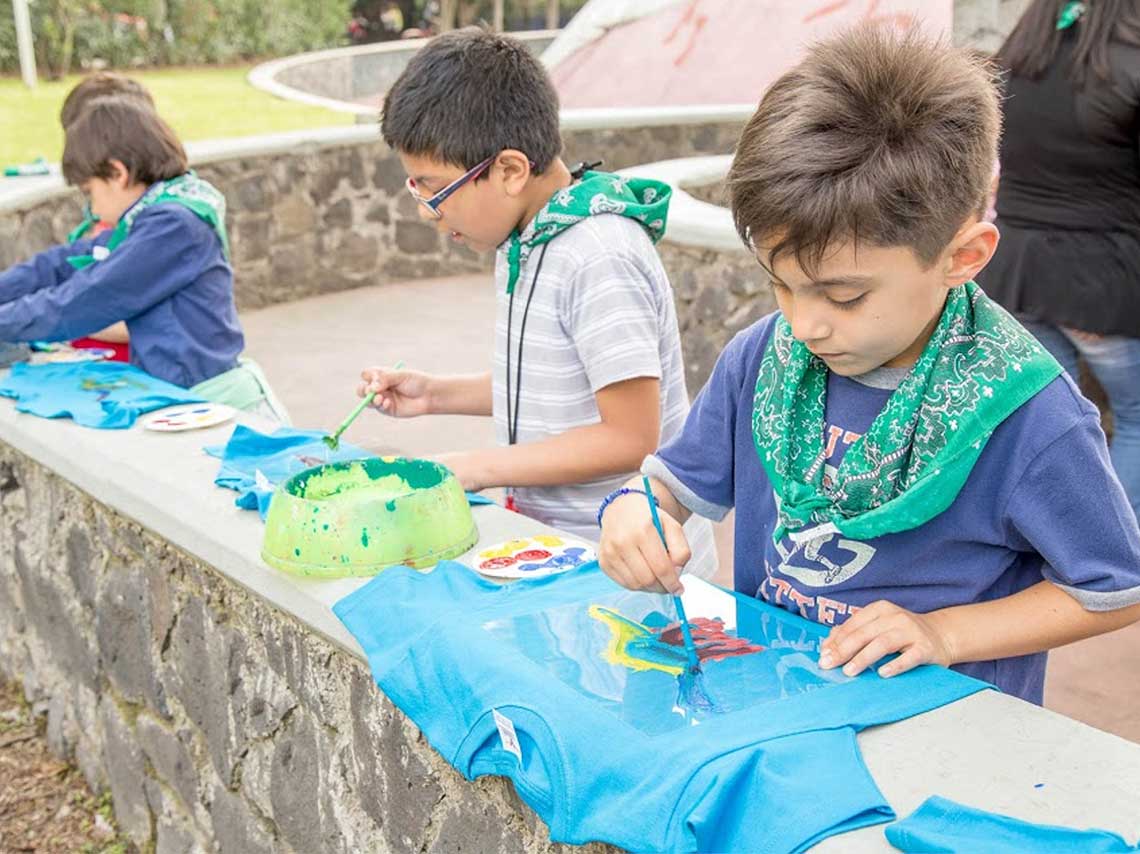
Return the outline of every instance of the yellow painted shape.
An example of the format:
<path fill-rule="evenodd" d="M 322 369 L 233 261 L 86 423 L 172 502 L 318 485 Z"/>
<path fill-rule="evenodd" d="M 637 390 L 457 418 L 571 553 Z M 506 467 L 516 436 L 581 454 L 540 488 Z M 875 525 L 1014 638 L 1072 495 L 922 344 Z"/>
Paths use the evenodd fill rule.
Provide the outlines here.
<path fill-rule="evenodd" d="M 679 676 L 685 669 L 681 666 L 675 666 L 633 657 L 626 652 L 627 646 L 632 640 L 653 635 L 647 627 L 600 605 L 591 605 L 588 610 L 589 616 L 606 624 L 611 633 L 609 644 L 603 654 L 604 659 L 609 663 L 625 667 L 635 671 L 656 670 Z"/>

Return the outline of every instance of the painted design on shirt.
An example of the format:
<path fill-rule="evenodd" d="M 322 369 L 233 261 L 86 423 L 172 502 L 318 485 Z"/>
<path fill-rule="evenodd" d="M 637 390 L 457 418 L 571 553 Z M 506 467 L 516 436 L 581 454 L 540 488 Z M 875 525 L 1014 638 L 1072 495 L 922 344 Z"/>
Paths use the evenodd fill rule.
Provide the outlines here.
<path fill-rule="evenodd" d="M 97 401 L 101 403 L 107 399 L 113 392 L 132 387 L 143 390 L 149 388 L 146 384 L 135 380 L 125 379 L 102 380 L 91 377 L 85 377 L 81 380 L 80 387 L 83 392 L 95 392 Z"/>
<path fill-rule="evenodd" d="M 613 610 L 600 605 L 591 605 L 587 611 L 591 617 L 604 623 L 611 631 L 610 642 L 601 656 L 609 663 L 628 668 L 634 671 L 657 670 L 676 676 L 681 675 L 687 668 L 687 658 L 679 622 L 668 622 L 659 612 L 649 613 L 644 624 L 630 619 Z M 697 649 L 698 659 L 703 662 L 762 652 L 764 647 L 727 633 L 722 620 L 697 617 L 690 620 L 690 630 Z"/>

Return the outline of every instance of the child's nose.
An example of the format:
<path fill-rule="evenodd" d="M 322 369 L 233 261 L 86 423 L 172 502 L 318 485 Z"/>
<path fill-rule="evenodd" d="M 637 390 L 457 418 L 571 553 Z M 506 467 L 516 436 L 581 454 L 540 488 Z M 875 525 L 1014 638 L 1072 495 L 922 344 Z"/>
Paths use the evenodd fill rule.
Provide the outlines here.
<path fill-rule="evenodd" d="M 790 312 L 785 312 L 792 329 L 793 337 L 801 342 L 808 343 L 824 340 L 829 335 L 831 330 L 820 313 L 811 311 L 805 307 L 798 307 Z"/>

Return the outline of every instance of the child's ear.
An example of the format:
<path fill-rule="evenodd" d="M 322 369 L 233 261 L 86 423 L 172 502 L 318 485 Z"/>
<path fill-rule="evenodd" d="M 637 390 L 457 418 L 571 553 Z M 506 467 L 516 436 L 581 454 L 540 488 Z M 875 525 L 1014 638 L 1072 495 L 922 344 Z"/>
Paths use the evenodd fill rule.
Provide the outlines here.
<path fill-rule="evenodd" d="M 496 160 L 495 167 L 499 172 L 506 192 L 512 196 L 520 194 L 523 190 L 532 173 L 529 159 L 523 152 L 513 149 L 506 149 L 499 154 Z"/>
<path fill-rule="evenodd" d="M 122 161 L 111 159 L 108 164 L 110 168 L 110 175 L 107 180 L 121 189 L 126 189 L 133 183 L 130 171 Z"/>
<path fill-rule="evenodd" d="M 948 248 L 944 271 L 945 283 L 948 288 L 953 288 L 973 279 L 986 265 L 993 256 L 999 241 L 999 232 L 992 223 L 971 220 L 958 231 Z"/>

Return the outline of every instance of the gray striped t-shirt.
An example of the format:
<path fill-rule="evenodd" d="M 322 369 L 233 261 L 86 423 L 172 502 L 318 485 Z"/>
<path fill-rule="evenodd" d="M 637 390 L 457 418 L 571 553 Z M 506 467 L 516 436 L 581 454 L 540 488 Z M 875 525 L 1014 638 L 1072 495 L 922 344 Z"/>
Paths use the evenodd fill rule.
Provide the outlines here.
<path fill-rule="evenodd" d="M 539 281 L 533 282 L 543 249 L 537 246 L 523 263 L 515 291 L 512 326 L 510 335 L 512 407 L 518 394 L 518 443 L 539 441 L 601 420 L 594 394 L 610 385 L 633 378 L 653 377 L 661 380 L 660 443 L 664 444 L 680 431 L 689 410 L 678 325 L 670 284 L 650 238 L 635 220 L 605 213 L 579 222 L 547 243 Z M 552 526 L 596 542 L 599 534 L 595 518 L 600 501 L 636 473 L 631 472 L 582 484 L 514 489 L 514 497 L 521 512 Z M 508 443 L 506 378 L 508 334 L 507 260 L 505 246 L 497 254 L 495 272 L 497 303 L 493 373 L 493 410 L 497 441 Z M 684 528 L 694 555 L 687 571 L 709 578 L 717 566 L 709 521 L 695 517 Z M 524 312 L 533 287 L 523 344 L 521 389 L 516 386 L 519 341 Z"/>

